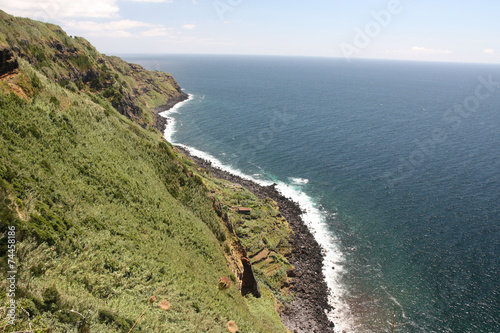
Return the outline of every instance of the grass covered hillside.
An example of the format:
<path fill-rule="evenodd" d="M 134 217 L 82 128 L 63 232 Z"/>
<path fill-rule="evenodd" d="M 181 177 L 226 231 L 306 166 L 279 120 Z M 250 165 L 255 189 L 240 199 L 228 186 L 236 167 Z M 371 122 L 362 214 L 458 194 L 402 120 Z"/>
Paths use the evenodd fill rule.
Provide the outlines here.
<path fill-rule="evenodd" d="M 130 64 L 117 57 L 111 57 L 101 54 L 84 38 L 68 36 L 59 26 L 23 18 L 16 18 L 0 10 L 0 47 L 3 51 L 0 55 L 5 61 L 13 56 L 27 60 L 36 70 L 61 86 L 73 92 L 86 92 L 106 98 L 121 113 L 127 116 L 143 126 L 154 124 L 155 118 L 153 109 L 172 101 L 179 101 L 187 98 L 171 75 L 167 73 L 147 71 L 139 65 Z M 0 75 L 5 73 L 0 68 Z"/>
<path fill-rule="evenodd" d="M 154 126 L 154 108 L 184 98 L 175 80 L 168 74 L 148 71 L 117 58 L 101 55 L 85 39 L 68 37 L 58 26 L 11 16 L 0 11 L 0 244 L 0 333 L 32 330 L 59 332 L 128 332 L 134 325 L 133 332 L 228 332 L 227 323 L 233 320 L 242 332 L 286 332 L 276 310 L 281 302 L 292 297 L 282 285 L 287 285 L 286 271 L 290 266 L 285 257 L 289 251 L 289 228 L 272 200 L 258 198 L 249 192 L 228 182 L 212 178 L 168 143 Z M 242 257 L 248 250 L 262 297 L 242 296 L 238 287 L 242 281 Z M 11 295 L 10 264 L 15 261 L 15 295 Z M 221 291 L 217 288 L 220 277 L 227 277 L 231 283 L 229 289 Z M 8 314 L 11 301 L 15 300 L 15 324 L 10 326 Z M 251 214 L 242 216 L 236 210 L 243 203 L 252 209 Z M 15 238 L 15 251 L 9 251 L 13 242 Z M 15 228 L 15 236 L 8 232 Z M 146 308 L 144 315 L 134 324 Z"/>

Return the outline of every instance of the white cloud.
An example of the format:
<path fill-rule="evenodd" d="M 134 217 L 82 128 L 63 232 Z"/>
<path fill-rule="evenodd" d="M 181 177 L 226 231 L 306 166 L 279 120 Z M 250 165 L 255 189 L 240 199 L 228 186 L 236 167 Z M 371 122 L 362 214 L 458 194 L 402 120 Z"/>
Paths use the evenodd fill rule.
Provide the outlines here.
<path fill-rule="evenodd" d="M 482 51 L 484 54 L 493 54 L 496 52 L 492 49 L 487 48 Z"/>
<path fill-rule="evenodd" d="M 150 37 L 167 36 L 172 29 L 170 29 L 163 27 L 159 27 L 151 29 L 141 32 L 140 34 L 141 36 Z"/>
<path fill-rule="evenodd" d="M 146 37 L 150 37 L 167 36 L 172 32 L 172 28 L 167 28 L 163 26 L 139 21 L 127 20 L 120 20 L 101 23 L 90 21 L 82 21 L 72 20 L 70 21 L 63 21 L 63 28 L 72 32 L 81 33 L 84 35 L 104 36 L 115 37 L 137 37 L 141 36 Z"/>
<path fill-rule="evenodd" d="M 432 54 L 452 54 L 453 52 L 449 50 L 442 50 L 432 49 L 424 47 L 415 46 L 411 48 L 411 51 L 415 53 Z"/>
<path fill-rule="evenodd" d="M 83 17 L 94 18 L 108 18 L 117 17 L 119 9 L 115 0 L 49 0 L 45 1 L 35 0 L 0 0 L 0 7 L 8 13 L 18 16 L 29 17 L 35 19 L 46 21 L 51 21 L 63 18 Z"/>
<path fill-rule="evenodd" d="M 182 27 L 182 28 L 191 30 L 197 27 L 196 26 L 195 24 L 184 24 Z"/>
<path fill-rule="evenodd" d="M 409 49 L 400 49 L 386 50 L 379 52 L 380 54 L 389 55 L 440 55 L 453 54 L 453 51 L 449 50 L 441 50 L 428 48 L 424 47 L 415 46 Z"/>
<path fill-rule="evenodd" d="M 378 53 L 382 54 L 387 55 L 399 54 L 403 54 L 408 53 L 408 50 L 400 49 L 396 49 L 398 50 L 387 50 L 381 51 Z"/>
<path fill-rule="evenodd" d="M 120 30 L 124 30 L 141 27 L 152 27 L 153 25 L 144 22 L 129 20 L 124 20 L 112 21 L 103 23 L 99 23 L 91 21 L 79 21 L 73 20 L 71 21 L 63 21 L 63 25 L 68 28 L 83 31 L 99 31 Z"/>
<path fill-rule="evenodd" d="M 172 0 L 128 0 L 126 1 L 135 2 L 144 2 L 157 3 L 161 3 L 165 2 L 170 3 L 174 1 Z"/>
<path fill-rule="evenodd" d="M 127 31 L 123 30 L 111 30 L 107 31 L 104 31 L 97 34 L 95 34 L 101 37 L 103 36 L 116 38 L 131 37 L 133 36 L 133 34 Z"/>

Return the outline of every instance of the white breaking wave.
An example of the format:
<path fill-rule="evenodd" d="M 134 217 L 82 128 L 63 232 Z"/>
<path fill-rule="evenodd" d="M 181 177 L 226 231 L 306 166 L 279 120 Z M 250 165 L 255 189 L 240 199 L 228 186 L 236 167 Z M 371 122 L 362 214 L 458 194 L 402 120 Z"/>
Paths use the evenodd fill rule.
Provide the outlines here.
<path fill-rule="evenodd" d="M 298 203 L 300 207 L 305 212 L 300 216 L 322 249 L 323 257 L 323 271 L 329 291 L 329 295 L 328 300 L 333 310 L 326 314 L 331 322 L 335 323 L 335 332 L 341 333 L 344 331 L 348 333 L 353 326 L 348 305 L 343 300 L 347 292 L 342 281 L 342 276 L 346 273 L 345 262 L 345 258 L 339 247 L 339 240 L 330 231 L 326 222 L 326 214 L 319 209 L 312 198 L 295 186 L 291 186 L 282 182 L 278 182 L 277 188 L 284 196 L 289 198 Z"/>
<path fill-rule="evenodd" d="M 173 143 L 173 135 L 175 132 L 175 119 L 169 116 L 172 114 L 177 113 L 178 113 L 178 109 L 194 98 L 194 95 L 188 94 L 188 98 L 185 100 L 176 104 L 171 108 L 163 112 L 159 113 L 159 115 L 167 119 L 167 124 L 164 130 L 164 136 L 166 140 L 172 143 Z"/>
<path fill-rule="evenodd" d="M 278 181 L 277 186 L 278 191 L 286 197 L 297 203 L 304 212 L 301 217 L 311 232 L 322 249 L 323 257 L 323 270 L 329 291 L 329 295 L 328 300 L 333 310 L 326 314 L 331 322 L 335 323 L 335 332 L 342 333 L 344 329 L 347 333 L 353 325 L 348 318 L 351 318 L 350 311 L 347 304 L 343 300 L 347 292 L 343 285 L 341 280 L 346 271 L 345 264 L 345 259 L 339 247 L 337 238 L 330 233 L 326 221 L 326 214 L 319 209 L 313 199 L 304 192 L 300 190 L 300 185 L 307 184 L 308 180 L 300 178 L 290 178 L 290 180 L 297 180 L 291 184 Z M 239 170 L 223 164 L 222 162 L 212 155 L 194 148 L 181 144 L 175 144 L 185 149 L 192 155 L 211 162 L 213 166 L 230 173 L 263 186 L 270 186 L 272 182 L 260 180 L 243 173 Z"/>
<path fill-rule="evenodd" d="M 265 182 L 252 177 L 243 173 L 237 169 L 231 167 L 223 164 L 222 162 L 212 155 L 208 153 L 204 152 L 192 147 L 177 143 L 174 145 L 181 147 L 185 149 L 192 155 L 199 158 L 209 161 L 215 167 L 232 174 L 240 177 L 244 179 L 252 181 L 260 185 L 264 186 L 268 186 L 272 184 L 272 182 Z"/>
<path fill-rule="evenodd" d="M 288 179 L 294 184 L 299 185 L 304 185 L 308 183 L 309 181 L 308 179 L 302 178 L 289 177 Z"/>
<path fill-rule="evenodd" d="M 345 258 L 339 247 L 339 240 L 332 233 L 329 229 L 326 220 L 326 212 L 321 211 L 313 199 L 301 190 L 301 186 L 307 184 L 310 180 L 303 178 L 288 177 L 290 184 L 277 181 L 277 188 L 280 193 L 286 197 L 297 203 L 304 212 L 301 216 L 302 219 L 322 249 L 323 259 L 323 271 L 329 291 L 329 295 L 328 300 L 333 310 L 326 314 L 331 322 L 335 323 L 335 332 L 340 333 L 344 331 L 349 332 L 354 325 L 352 321 L 352 315 L 348 305 L 344 301 L 347 292 L 341 280 L 346 271 L 345 264 Z M 224 164 L 211 154 L 201 151 L 195 148 L 178 143 L 174 144 L 187 150 L 192 155 L 211 162 L 213 166 L 230 173 L 263 186 L 268 186 L 273 184 L 273 182 L 260 180 L 261 179 L 254 178 L 260 175 L 255 173 L 254 177 L 248 175 L 235 168 Z M 190 94 L 188 99 L 175 105 L 173 108 L 160 114 L 170 120 L 164 133 L 165 137 L 169 142 L 173 143 L 172 136 L 175 131 L 175 119 L 167 117 L 173 113 L 177 113 L 179 108 L 194 97 Z"/>

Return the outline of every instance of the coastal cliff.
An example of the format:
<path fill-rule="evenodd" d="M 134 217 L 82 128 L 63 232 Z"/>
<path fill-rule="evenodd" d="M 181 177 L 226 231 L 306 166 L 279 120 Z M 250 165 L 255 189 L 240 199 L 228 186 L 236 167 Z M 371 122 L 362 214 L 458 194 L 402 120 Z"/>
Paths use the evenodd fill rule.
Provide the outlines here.
<path fill-rule="evenodd" d="M 8 73 L 18 66 L 17 58 L 25 60 L 40 73 L 61 86 L 73 92 L 83 92 L 105 98 L 110 102 L 115 109 L 143 127 L 154 125 L 157 119 L 153 109 L 166 105 L 172 105 L 188 97 L 170 74 L 157 71 L 148 71 L 139 65 L 127 63 L 120 58 L 99 53 L 84 37 L 68 36 L 59 26 L 23 18 L 17 18 L 0 11 L 1 28 L 0 43 L 1 56 L 3 60 L 0 75 Z"/>
<path fill-rule="evenodd" d="M 210 331 L 223 333 L 233 320 L 243 332 L 287 332 L 287 328 L 299 332 L 326 332 L 332 329 L 324 313 L 327 308 L 326 285 L 316 282 L 321 279 L 321 251 L 299 218 L 300 209 L 273 189 L 257 189 L 253 183 L 243 181 L 189 158 L 161 136 L 166 120 L 157 114 L 188 98 L 170 74 L 152 71 L 100 53 L 84 38 L 67 36 L 59 26 L 11 16 L 0 11 L 0 234 L 0 297 L 1 327 L 16 330 L 68 331 L 121 332 L 129 330 L 144 309 L 152 305 L 147 317 L 134 326 L 136 330 L 146 332 Z M 15 263 L 15 287 L 11 293 L 7 278 L 11 260 Z M 228 277 L 232 285 L 222 293 L 216 287 L 220 277 Z M 13 302 L 16 321 L 5 322 Z M 12 243 L 16 246 L 10 258 L 8 250 Z"/>

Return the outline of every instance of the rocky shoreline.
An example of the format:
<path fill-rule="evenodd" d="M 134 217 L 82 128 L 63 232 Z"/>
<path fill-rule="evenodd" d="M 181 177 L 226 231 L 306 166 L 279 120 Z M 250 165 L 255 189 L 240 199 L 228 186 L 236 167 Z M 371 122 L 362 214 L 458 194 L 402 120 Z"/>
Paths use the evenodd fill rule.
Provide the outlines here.
<path fill-rule="evenodd" d="M 290 288 L 295 297 L 294 301 L 285 305 L 285 310 L 280 314 L 283 324 L 292 332 L 333 332 L 333 323 L 328 320 L 325 311 L 331 310 L 328 300 L 328 289 L 322 269 L 322 258 L 321 248 L 301 218 L 302 211 L 297 203 L 283 196 L 274 186 L 263 186 L 212 166 L 211 162 L 191 155 L 187 150 L 179 146 L 175 147 L 189 157 L 200 167 L 207 169 L 214 177 L 230 181 L 239 184 L 261 198 L 269 197 L 277 202 L 281 213 L 287 220 L 293 232 L 291 241 L 292 247 L 292 252 L 288 260 L 294 267 L 293 272 L 289 272 L 292 282 Z"/>
<path fill-rule="evenodd" d="M 170 109 L 176 105 L 178 103 L 184 101 L 190 97 L 187 93 L 180 91 L 180 92 L 179 96 L 169 99 L 166 104 L 163 105 L 158 107 L 153 110 L 154 114 L 154 120 L 153 127 L 160 131 L 162 134 L 168 122 L 168 119 L 159 115 L 161 113 Z"/>

